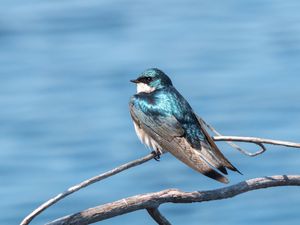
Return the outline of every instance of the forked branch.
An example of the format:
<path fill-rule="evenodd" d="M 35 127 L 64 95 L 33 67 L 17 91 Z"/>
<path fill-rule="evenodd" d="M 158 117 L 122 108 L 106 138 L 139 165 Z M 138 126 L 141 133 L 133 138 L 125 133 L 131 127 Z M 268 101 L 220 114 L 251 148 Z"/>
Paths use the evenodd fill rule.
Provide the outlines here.
<path fill-rule="evenodd" d="M 252 179 L 241 182 L 240 183 L 223 188 L 213 190 L 205 191 L 184 192 L 176 189 L 169 189 L 153 193 L 138 195 L 130 197 L 110 203 L 88 209 L 78 213 L 64 217 L 49 223 L 46 225 L 63 225 L 67 224 L 70 225 L 89 224 L 93 223 L 142 209 L 155 208 L 164 203 L 184 203 L 201 202 L 219 200 L 233 197 L 240 194 L 247 192 L 264 188 L 283 186 L 300 186 L 300 175 L 280 175 L 276 176 L 266 177 Z"/>
<path fill-rule="evenodd" d="M 50 199 L 46 202 L 41 205 L 27 216 L 23 220 L 19 225 L 28 225 L 34 218 L 52 205 L 71 194 L 77 191 L 94 183 L 112 176 L 130 168 L 140 165 L 154 158 L 156 156 L 152 154 L 149 154 L 141 158 L 124 164 L 109 171 L 91 178 L 71 187 L 65 191 Z M 227 136 L 223 136 L 219 133 L 211 126 L 199 117 L 199 122 L 203 125 L 208 127 L 213 132 L 218 136 L 213 136 L 213 140 L 218 141 L 226 141 L 232 146 L 244 154 L 251 156 L 255 156 L 263 153 L 266 149 L 263 144 L 267 144 L 280 145 L 289 147 L 300 148 L 300 143 L 295 143 L 275 140 L 258 138 L 256 137 L 249 137 Z M 254 153 L 247 152 L 232 142 L 232 141 L 253 143 L 259 145 L 261 148 L 261 150 Z M 157 207 L 149 206 L 151 207 L 147 207 L 149 213 L 152 217 L 156 215 L 156 218 L 159 218 L 163 220 L 163 216 L 158 211 Z"/>

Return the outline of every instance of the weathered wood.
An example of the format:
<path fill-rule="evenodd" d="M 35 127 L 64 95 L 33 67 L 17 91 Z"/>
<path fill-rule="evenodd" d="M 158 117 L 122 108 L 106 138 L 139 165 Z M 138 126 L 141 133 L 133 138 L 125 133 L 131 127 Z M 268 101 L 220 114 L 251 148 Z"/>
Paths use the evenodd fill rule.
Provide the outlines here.
<path fill-rule="evenodd" d="M 205 191 L 184 192 L 176 189 L 169 189 L 157 192 L 138 195 L 119 200 L 114 202 L 88 209 L 78 213 L 61 218 L 47 224 L 48 225 L 86 225 L 131 212 L 143 209 L 156 208 L 162 204 L 167 203 L 184 203 L 201 202 L 225 199 L 230 198 L 243 193 L 264 188 L 267 188 L 279 186 L 300 186 L 300 175 L 278 175 L 276 176 L 264 177 L 247 180 L 234 185 L 223 188 L 213 190 Z"/>
<path fill-rule="evenodd" d="M 253 157 L 254 157 L 263 153 L 267 150 L 265 146 L 263 145 L 266 144 L 279 145 L 289 147 L 300 148 L 300 143 L 298 143 L 283 141 L 253 137 L 249 137 L 229 136 L 224 136 L 220 133 L 212 126 L 202 119 L 201 117 L 197 116 L 199 123 L 203 126 L 205 126 L 213 132 L 216 136 L 211 137 L 215 141 L 224 141 L 228 143 L 231 146 L 236 149 L 240 152 L 248 156 Z M 261 148 L 258 151 L 254 152 L 250 152 L 242 148 L 238 145 L 232 142 L 243 142 L 252 143 L 257 145 Z"/>
<path fill-rule="evenodd" d="M 287 147 L 300 148 L 300 143 L 297 143 L 285 141 L 276 140 L 260 138 L 256 137 L 248 137 L 230 136 L 214 136 L 213 139 L 215 141 L 234 141 L 241 142 L 256 143 L 260 143 L 276 145 L 285 146 Z"/>
<path fill-rule="evenodd" d="M 66 197 L 71 194 L 77 191 L 94 183 L 102 180 L 112 176 L 130 168 L 140 165 L 156 157 L 152 154 L 149 154 L 141 158 L 124 164 L 107 172 L 101 174 L 80 183 L 71 187 L 67 190 L 57 195 L 41 205 L 27 216 L 23 220 L 19 225 L 28 225 L 34 218 L 52 205 Z M 244 154 L 251 156 L 256 156 L 263 153 L 266 149 L 263 143 L 276 145 L 280 145 L 290 147 L 300 148 L 300 143 L 296 143 L 276 140 L 266 139 L 254 137 L 249 137 L 227 136 L 221 136 L 215 129 L 200 118 L 198 118 L 200 122 L 206 126 L 214 132 L 217 136 L 212 137 L 214 141 L 226 141 L 232 146 Z M 233 141 L 253 143 L 259 145 L 262 149 L 254 153 L 251 153 L 244 150 L 237 145 L 231 142 Z"/>

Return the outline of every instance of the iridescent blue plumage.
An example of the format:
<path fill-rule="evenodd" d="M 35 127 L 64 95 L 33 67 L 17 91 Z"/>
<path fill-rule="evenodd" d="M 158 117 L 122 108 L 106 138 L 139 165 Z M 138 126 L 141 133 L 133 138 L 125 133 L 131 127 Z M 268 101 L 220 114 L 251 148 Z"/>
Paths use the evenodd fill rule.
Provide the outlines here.
<path fill-rule="evenodd" d="M 167 151 L 169 152 L 189 166 L 205 175 L 222 182 L 226 183 L 228 182 L 226 178 L 211 168 L 211 165 L 226 175 L 227 173 L 226 168 L 236 171 L 238 171 L 225 157 L 219 150 L 208 134 L 201 125 L 198 118 L 187 101 L 183 97 L 174 87 L 169 77 L 161 71 L 157 69 L 149 69 L 142 73 L 138 79 L 131 81 L 138 84 L 138 93 L 132 96 L 130 103 L 130 111 L 135 125 L 136 131 L 142 142 L 151 147 L 158 152 Z"/>
<path fill-rule="evenodd" d="M 175 122 L 180 123 L 185 132 L 185 136 L 191 145 L 196 148 L 200 148 L 200 141 L 203 141 L 205 137 L 201 130 L 198 126 L 198 121 L 190 105 L 180 94 L 173 86 L 168 86 L 157 90 L 151 94 L 145 93 L 137 94 L 132 97 L 131 101 L 135 106 L 136 109 L 144 112 L 147 116 L 151 117 L 155 120 L 159 119 L 163 120 L 171 116 L 175 117 L 177 121 Z M 155 124 L 152 125 L 155 126 Z"/>

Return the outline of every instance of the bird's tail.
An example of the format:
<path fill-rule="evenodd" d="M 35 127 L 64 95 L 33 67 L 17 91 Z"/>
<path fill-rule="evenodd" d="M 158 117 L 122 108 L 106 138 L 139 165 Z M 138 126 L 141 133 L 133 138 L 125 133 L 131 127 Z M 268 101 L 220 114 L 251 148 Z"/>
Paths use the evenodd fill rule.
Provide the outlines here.
<path fill-rule="evenodd" d="M 215 159 L 213 160 L 209 160 L 209 162 L 215 161 L 220 162 L 216 165 L 211 165 L 213 166 L 220 170 L 222 173 L 227 174 L 226 168 L 239 173 L 242 175 L 242 173 L 227 159 L 219 149 L 211 137 L 206 130 L 202 121 L 198 116 L 198 120 L 200 125 L 202 129 L 203 134 L 205 135 L 208 146 L 207 145 L 208 150 L 211 154 L 210 155 Z"/>
<path fill-rule="evenodd" d="M 168 148 L 170 153 L 172 154 L 181 161 L 193 169 L 201 173 L 206 176 L 226 184 L 229 183 L 228 179 L 224 176 L 218 172 L 213 169 L 210 165 L 211 165 L 205 157 L 204 157 L 188 143 L 185 139 L 181 137 L 176 137 L 178 138 L 174 138 L 172 142 L 173 146 L 168 146 L 171 148 Z"/>

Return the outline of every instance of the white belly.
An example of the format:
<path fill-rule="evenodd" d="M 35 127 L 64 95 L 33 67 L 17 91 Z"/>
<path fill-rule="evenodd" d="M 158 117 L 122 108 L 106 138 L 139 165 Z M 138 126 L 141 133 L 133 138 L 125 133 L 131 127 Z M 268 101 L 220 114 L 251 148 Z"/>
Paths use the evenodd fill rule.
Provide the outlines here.
<path fill-rule="evenodd" d="M 134 122 L 133 121 L 136 133 L 139 138 L 141 142 L 151 149 L 161 154 L 164 152 L 158 143 L 147 134 Z"/>

